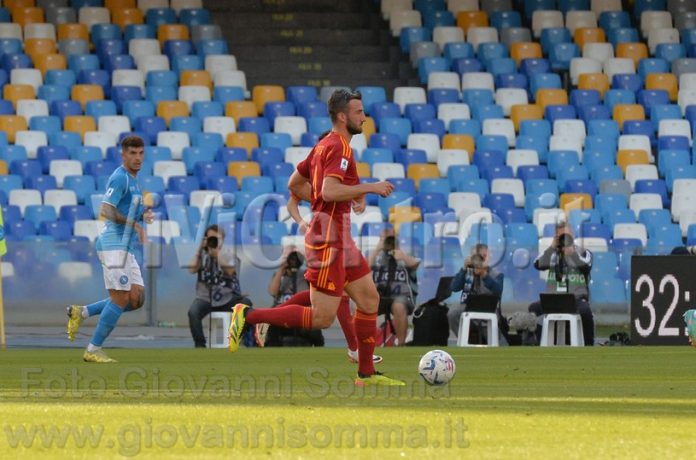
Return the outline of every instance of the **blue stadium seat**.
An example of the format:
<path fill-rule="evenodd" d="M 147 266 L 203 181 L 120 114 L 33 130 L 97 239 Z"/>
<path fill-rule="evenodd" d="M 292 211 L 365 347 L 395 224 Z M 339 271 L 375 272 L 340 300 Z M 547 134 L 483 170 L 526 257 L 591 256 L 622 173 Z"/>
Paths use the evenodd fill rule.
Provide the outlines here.
<path fill-rule="evenodd" d="M 566 182 L 564 190 L 564 193 L 585 193 L 591 195 L 593 198 L 598 192 L 597 186 L 594 182 L 587 180 L 571 180 Z"/>
<path fill-rule="evenodd" d="M 194 170 L 195 166 L 198 162 L 205 162 L 205 163 L 214 161 L 215 155 L 215 151 L 198 147 L 185 147 L 182 152 L 182 159 L 184 162 L 188 174 L 192 174 Z"/>
<path fill-rule="evenodd" d="M 426 120 L 431 120 L 437 118 L 437 112 L 435 107 L 431 104 L 422 104 L 410 103 L 405 105 L 404 112 L 404 117 L 409 119 L 413 125 L 414 124 L 419 121 Z"/>
<path fill-rule="evenodd" d="M 379 128 L 381 120 L 384 118 L 399 118 L 401 115 L 401 110 L 398 104 L 391 102 L 382 102 L 378 103 L 374 103 L 372 107 L 372 117 L 374 118 L 377 128 Z"/>
<path fill-rule="evenodd" d="M 433 89 L 428 91 L 428 96 L 427 98 L 428 102 L 438 107 L 441 103 L 455 103 L 460 101 L 459 91 L 455 89 Z"/>
<path fill-rule="evenodd" d="M 267 118 L 261 117 L 244 117 L 239 119 L 239 123 L 238 130 L 241 132 L 252 132 L 257 134 L 257 136 L 261 136 L 262 134 L 267 133 L 271 131 L 269 122 Z"/>
<path fill-rule="evenodd" d="M 437 193 L 447 197 L 451 189 L 450 184 L 448 179 L 442 178 L 433 178 L 431 179 L 421 179 L 420 183 L 419 188 L 420 193 Z"/>
<path fill-rule="evenodd" d="M 173 193 L 178 193 L 182 194 L 186 197 L 188 197 L 192 191 L 200 189 L 200 184 L 197 178 L 190 176 L 173 176 L 168 179 L 167 186 L 167 191 Z"/>
<path fill-rule="evenodd" d="M 449 61 L 452 62 L 457 59 L 468 58 L 474 57 L 474 52 L 473 48 L 470 43 L 462 42 L 450 42 L 445 44 L 443 52 L 444 57 Z"/>
<path fill-rule="evenodd" d="M 297 115 L 308 119 L 315 117 L 329 117 L 328 109 L 326 103 L 321 101 L 310 101 L 301 103 L 297 107 Z"/>
<path fill-rule="evenodd" d="M 450 121 L 449 132 L 452 134 L 463 134 L 468 135 L 475 139 L 481 134 L 481 122 L 478 120 L 455 119 Z"/>
<path fill-rule="evenodd" d="M 368 143 L 368 147 L 382 148 L 386 148 L 391 150 L 396 155 L 400 153 L 401 147 L 401 143 L 400 138 L 398 135 L 390 133 L 376 133 L 371 136 Z"/>
<path fill-rule="evenodd" d="M 628 90 L 633 92 L 637 92 L 643 88 L 643 79 L 637 74 L 617 74 L 612 77 L 611 86 L 612 89 L 619 89 Z"/>
<path fill-rule="evenodd" d="M 39 191 L 43 195 L 46 190 L 58 189 L 57 184 L 55 176 L 47 175 L 42 175 L 38 176 L 28 177 L 26 184 L 26 188 L 34 189 Z"/>
<path fill-rule="evenodd" d="M 241 185 L 241 190 L 244 191 L 253 193 L 258 196 L 265 193 L 273 193 L 274 189 L 273 180 L 269 177 L 265 177 L 261 176 L 257 177 L 248 176 L 243 178 Z"/>
<path fill-rule="evenodd" d="M 480 43 L 476 51 L 477 56 L 480 61 L 486 66 L 489 62 L 495 59 L 504 58 L 509 58 L 509 52 L 508 47 L 501 43 Z"/>
<path fill-rule="evenodd" d="M 251 153 L 251 160 L 259 163 L 262 167 L 267 164 L 283 163 L 284 159 L 284 153 L 281 149 L 274 147 L 262 147 L 253 149 Z"/>
<path fill-rule="evenodd" d="M 622 28 L 615 28 L 608 30 L 606 34 L 608 42 L 610 42 L 615 49 L 620 43 L 635 43 L 640 41 L 639 33 L 637 29 L 629 27 Z"/>
<path fill-rule="evenodd" d="M 224 116 L 224 106 L 220 102 L 216 101 L 197 101 L 193 103 L 191 110 L 191 115 L 197 117 L 201 119 L 211 116 Z"/>
<path fill-rule="evenodd" d="M 387 180 L 394 185 L 394 192 L 402 192 L 407 193 L 413 196 L 417 194 L 415 183 L 413 179 L 407 178 L 391 178 Z"/>
<path fill-rule="evenodd" d="M 606 91 L 604 101 L 605 105 L 613 112 L 614 106 L 618 104 L 636 104 L 636 97 L 635 93 L 629 90 L 617 89 L 611 89 Z"/>
<path fill-rule="evenodd" d="M 577 108 L 581 106 L 595 106 L 601 104 L 601 96 L 598 90 L 587 90 L 575 89 L 570 91 L 569 103 Z"/>
<path fill-rule="evenodd" d="M 95 146 L 81 146 L 70 149 L 70 159 L 77 160 L 82 163 L 82 168 L 84 169 L 90 161 L 102 161 L 102 153 L 100 148 Z M 121 161 L 121 152 L 119 148 L 115 147 L 116 150 L 118 150 L 118 161 Z M 58 147 L 48 147 L 51 148 L 60 148 Z"/>
<path fill-rule="evenodd" d="M 651 144 L 655 145 L 657 143 L 656 132 L 656 128 L 652 121 L 648 120 L 625 120 L 623 127 L 623 133 L 626 134 L 645 135 L 649 137 L 651 141 Z"/>
<path fill-rule="evenodd" d="M 591 178 L 596 184 L 601 185 L 602 181 L 607 180 L 619 180 L 623 179 L 623 174 L 620 167 L 613 165 L 606 166 L 600 166 L 596 168 L 591 171 Z"/>
<path fill-rule="evenodd" d="M 127 54 L 128 51 L 125 45 L 125 42 L 119 39 L 103 39 L 95 42 L 95 51 L 100 60 L 105 63 L 109 56 Z"/>
<path fill-rule="evenodd" d="M 307 120 L 308 128 L 308 132 L 319 135 L 331 130 L 332 126 L 331 121 L 329 117 L 312 117 Z"/>
<path fill-rule="evenodd" d="M 496 58 L 490 60 L 486 62 L 486 70 L 492 74 L 494 78 L 500 75 L 504 75 L 514 73 L 516 70 L 516 65 L 515 61 L 511 58 Z"/>
<path fill-rule="evenodd" d="M 671 202 L 668 192 L 666 184 L 662 179 L 652 180 L 644 179 L 636 181 L 634 189 L 635 193 L 654 193 L 660 195 L 662 199 L 662 203 L 665 208 L 669 207 Z"/>
<path fill-rule="evenodd" d="M 228 45 L 226 40 L 201 40 L 195 43 L 196 50 L 198 55 L 204 58 L 209 55 L 224 54 L 230 54 Z"/>
<path fill-rule="evenodd" d="M 242 148 L 232 148 L 224 147 L 218 150 L 215 160 L 226 164 L 230 162 L 241 161 L 247 161 L 248 157 L 246 149 Z"/>
<path fill-rule="evenodd" d="M 399 137 L 400 145 L 405 146 L 407 142 L 408 135 L 412 133 L 412 126 L 410 120 L 402 118 L 384 118 L 380 121 L 379 128 L 379 132 L 385 134 L 393 134 Z"/>
<path fill-rule="evenodd" d="M 556 120 L 567 119 L 577 119 L 577 114 L 574 106 L 570 105 L 549 105 L 545 107 L 544 114 L 545 119 L 549 121 L 552 125 Z"/>
<path fill-rule="evenodd" d="M 636 223 L 636 217 L 634 211 L 627 209 L 619 209 L 617 210 L 609 211 L 603 216 L 603 220 L 605 224 L 612 228 L 617 224 L 622 223 Z"/>
<path fill-rule="evenodd" d="M 595 198 L 594 206 L 600 213 L 604 221 L 606 216 L 617 211 L 628 209 L 628 200 L 625 195 L 611 194 L 598 194 Z"/>
<path fill-rule="evenodd" d="M 111 175 L 118 166 L 117 164 L 110 161 L 93 161 L 87 163 L 85 167 L 85 174 L 91 175 L 95 177 L 103 176 L 107 176 Z"/>
<path fill-rule="evenodd" d="M 670 73 L 670 63 L 664 59 L 658 58 L 645 58 L 640 60 L 637 67 L 637 72 L 644 81 L 650 73 Z"/>
<path fill-rule="evenodd" d="M 59 117 L 55 116 L 33 116 L 29 122 L 29 129 L 33 131 L 41 131 L 45 132 L 48 136 L 57 132 L 61 131 L 61 122 Z"/>
<path fill-rule="evenodd" d="M 65 176 L 63 188 L 69 190 L 73 190 L 77 197 L 78 203 L 82 204 L 86 203 L 89 197 L 94 193 L 96 193 L 96 183 L 94 177 L 87 175 L 81 176 Z"/>
<path fill-rule="evenodd" d="M 93 219 L 93 214 L 89 207 L 85 205 L 71 205 L 67 206 L 61 206 L 59 213 L 59 220 L 66 222 L 72 226 L 76 220 L 88 220 Z"/>
<path fill-rule="evenodd" d="M 375 163 L 390 163 L 394 162 L 394 155 L 392 151 L 388 149 L 382 148 L 366 148 L 362 153 L 360 160 L 362 162 L 368 163 L 371 167 Z"/>
<path fill-rule="evenodd" d="M 292 140 L 290 135 L 286 133 L 267 133 L 263 133 L 260 138 L 260 147 L 275 147 L 280 149 L 284 152 L 286 148 L 292 147 Z"/>
<path fill-rule="evenodd" d="M 689 150 L 689 138 L 685 136 L 670 136 L 664 135 L 659 137 L 658 142 L 658 149 L 661 153 L 664 150 Z"/>
<path fill-rule="evenodd" d="M 49 105 L 55 101 L 65 101 L 70 99 L 70 87 L 65 86 L 53 85 L 43 85 L 38 88 L 37 97 L 39 99 L 45 100 Z"/>
<path fill-rule="evenodd" d="M 43 221 L 39 226 L 39 234 L 53 237 L 54 240 L 58 242 L 63 242 L 67 241 L 71 238 L 72 234 L 72 228 L 67 222 L 56 220 L 51 221 Z"/>
<path fill-rule="evenodd" d="M 467 192 L 478 193 L 482 201 L 490 191 L 490 187 L 488 181 L 484 179 L 467 179 L 465 180 L 461 180 L 456 183 L 456 191 L 461 192 Z"/>
<path fill-rule="evenodd" d="M 473 112 L 477 107 L 482 106 L 486 106 L 495 104 L 494 95 L 492 91 L 488 89 L 467 89 L 462 92 L 462 98 L 463 102 L 467 104 Z"/>
<path fill-rule="evenodd" d="M 593 120 L 609 120 L 612 118 L 612 114 L 606 106 L 602 105 L 593 105 L 591 106 L 587 105 L 585 106 L 580 106 L 577 110 L 578 114 L 578 118 L 584 121 L 586 124 Z"/>
<path fill-rule="evenodd" d="M 495 76 L 495 84 L 497 89 L 504 88 L 513 88 L 528 89 L 528 79 L 526 75 L 519 73 L 512 73 L 510 74 L 503 74 Z"/>
<path fill-rule="evenodd" d="M 50 115 L 54 115 L 60 117 L 61 121 L 67 116 L 82 115 L 82 109 L 80 103 L 76 101 L 68 100 L 63 101 L 55 101 L 51 103 L 49 107 L 50 109 L 49 111 Z"/>
<path fill-rule="evenodd" d="M 2 66 L 2 68 L 8 72 L 13 69 L 24 68 L 32 68 L 32 63 L 31 59 L 28 55 L 20 53 L 14 54 L 4 54 L 0 59 L 0 63 Z"/>
<path fill-rule="evenodd" d="M 165 119 L 156 116 L 150 117 L 142 116 L 137 118 L 134 127 L 137 131 L 144 133 L 149 140 L 149 144 L 156 144 L 158 133 L 167 130 Z"/>
<path fill-rule="evenodd" d="M 128 100 L 123 102 L 122 103 L 122 114 L 128 117 L 132 126 L 135 126 L 137 119 L 141 117 L 155 117 L 155 108 L 152 102 L 144 100 Z"/>
<path fill-rule="evenodd" d="M 36 235 L 36 229 L 33 223 L 28 221 L 19 221 L 10 224 L 6 226 L 7 237 L 13 237 L 13 239 L 19 241 L 27 239 L 31 236 Z"/>
<path fill-rule="evenodd" d="M 662 177 L 665 177 L 667 171 L 677 166 L 689 166 L 691 159 L 688 150 L 682 150 L 664 149 L 659 152 L 657 159 L 658 169 Z"/>
<path fill-rule="evenodd" d="M 203 58 L 199 55 L 184 55 L 174 57 L 171 61 L 171 69 L 176 72 L 181 72 L 187 70 L 204 70 L 204 63 Z"/>
<path fill-rule="evenodd" d="M 552 177 L 556 177 L 561 171 L 580 164 L 577 152 L 573 151 L 553 151 L 548 154 L 548 165 L 549 172 Z"/>
<path fill-rule="evenodd" d="M 101 86 L 104 92 L 104 97 L 109 98 L 111 89 L 111 76 L 110 71 L 98 69 L 86 69 L 78 72 L 78 84 L 92 84 Z"/>
<path fill-rule="evenodd" d="M 405 27 L 401 29 L 399 41 L 402 52 L 406 54 L 410 53 L 411 44 L 426 41 L 432 41 L 432 32 L 430 29 L 423 27 Z"/>
<path fill-rule="evenodd" d="M 49 136 L 49 145 L 54 146 L 63 146 L 69 149 L 78 147 L 82 145 L 80 134 L 75 132 L 68 132 L 60 131 L 62 132 L 55 133 Z"/>
<path fill-rule="evenodd" d="M 262 166 L 262 171 L 264 176 L 268 176 L 274 179 L 280 177 L 287 177 L 291 176 L 295 169 L 291 163 L 281 162 L 277 163 L 268 163 Z"/>
<path fill-rule="evenodd" d="M 509 179 L 514 178 L 513 171 L 511 167 L 504 165 L 491 165 L 493 166 L 480 167 L 481 175 L 482 178 L 487 180 L 487 181 L 491 182 L 495 179 Z"/>
<path fill-rule="evenodd" d="M 414 122 L 414 132 L 417 133 L 435 134 L 441 139 L 446 133 L 446 128 L 443 121 L 439 119 L 429 119 L 427 120 L 422 120 Z"/>
<path fill-rule="evenodd" d="M 423 164 L 427 163 L 427 154 L 424 150 L 416 149 L 403 149 L 398 153 L 394 155 L 395 161 L 404 165 L 406 170 L 410 164 Z"/>
<path fill-rule="evenodd" d="M 686 165 L 684 166 L 677 166 L 667 171 L 665 178 L 666 183 L 669 191 L 672 191 L 673 187 L 674 180 L 679 179 L 696 179 L 696 166 L 690 165 Z"/>
<path fill-rule="evenodd" d="M 37 149 L 37 159 L 41 166 L 43 174 L 48 174 L 49 169 L 50 161 L 55 160 L 61 160 L 70 159 L 69 152 L 67 148 L 58 146 L 42 146 Z"/>
<path fill-rule="evenodd" d="M 237 101 L 243 101 L 245 97 L 244 89 L 242 87 L 234 86 L 216 86 L 213 90 L 213 101 L 219 102 L 225 106 L 228 102 Z"/>
<path fill-rule="evenodd" d="M 543 53 L 548 55 L 556 44 L 563 43 L 572 43 L 572 38 L 570 32 L 567 28 L 561 27 L 559 28 L 556 27 L 552 28 L 545 28 L 541 30 L 540 43 L 542 47 Z"/>
<path fill-rule="evenodd" d="M 594 120 L 587 123 L 587 135 L 595 135 L 607 137 L 612 138 L 617 138 L 620 134 L 619 128 L 617 122 L 613 120 Z"/>
<path fill-rule="evenodd" d="M 21 160 L 13 161 L 9 166 L 9 173 L 12 175 L 17 175 L 21 176 L 24 182 L 29 177 L 38 176 L 42 175 L 42 169 L 41 165 L 38 160 L 26 159 L 28 160 Z"/>
<path fill-rule="evenodd" d="M 61 86 L 69 88 L 76 84 L 77 78 L 76 73 L 68 69 L 64 70 L 53 69 L 47 70 L 44 79 L 44 85 L 52 85 Z"/>
<path fill-rule="evenodd" d="M 85 114 L 91 116 L 97 120 L 102 116 L 108 116 L 117 115 L 116 104 L 111 100 L 91 100 L 93 101 L 88 101 L 85 107 Z"/>
<path fill-rule="evenodd" d="M 191 139 L 198 133 L 202 132 L 202 121 L 195 117 L 174 117 L 170 120 L 170 124 L 169 131 L 178 131 L 187 133 L 190 139 Z"/>
<path fill-rule="evenodd" d="M 510 194 L 491 193 L 487 195 L 484 199 L 482 203 L 483 206 L 490 209 L 494 214 L 499 216 L 503 214 L 506 210 L 515 208 L 514 197 Z"/>
<path fill-rule="evenodd" d="M 484 70 L 482 62 L 475 58 L 471 57 L 472 58 L 461 58 L 457 59 L 451 63 L 451 70 L 459 74 L 460 76 L 466 73 L 473 72 L 480 72 Z"/>
<path fill-rule="evenodd" d="M 223 176 L 210 179 L 206 187 L 207 189 L 220 191 L 222 193 L 232 193 L 238 191 L 238 186 L 236 178 L 232 176 L 228 176 Z"/>
<path fill-rule="evenodd" d="M 428 75 L 432 72 L 444 72 L 448 71 L 450 66 L 449 62 L 446 58 L 442 57 L 425 57 L 418 60 L 418 73 L 421 84 L 427 84 L 428 80 Z"/>
<path fill-rule="evenodd" d="M 643 105 L 646 113 L 651 113 L 652 106 L 661 105 L 669 105 L 669 96 L 666 90 L 649 90 L 645 89 L 640 91 L 636 95 L 636 99 L 639 104 Z"/>
<path fill-rule="evenodd" d="M 517 177 L 525 182 L 534 179 L 548 179 L 549 177 L 548 171 L 546 166 L 542 165 L 528 165 L 526 166 L 519 166 L 517 170 Z"/>
<path fill-rule="evenodd" d="M 221 134 L 218 133 L 200 132 L 195 134 L 192 138 L 192 146 L 211 150 L 216 153 L 218 149 L 224 146 L 224 141 Z"/>
<path fill-rule="evenodd" d="M 599 27 L 603 28 L 606 32 L 612 29 L 623 28 L 627 28 L 631 27 L 631 23 L 629 14 L 625 11 L 603 11 L 599 16 Z"/>
<path fill-rule="evenodd" d="M 490 22 L 491 26 L 499 30 L 506 28 L 517 27 L 521 27 L 522 23 L 520 13 L 517 11 L 506 11 L 496 10 L 489 13 Z"/>
<path fill-rule="evenodd" d="M 409 203 L 409 206 L 412 201 L 412 196 L 404 192 L 394 192 L 387 197 L 378 197 L 378 205 L 385 220 L 389 214 L 389 210 L 393 207 L 399 204 L 405 203 Z"/>
<path fill-rule="evenodd" d="M 474 165 L 453 165 L 448 167 L 447 173 L 447 177 L 450 183 L 450 189 L 454 190 L 457 189 L 457 185 L 459 182 L 471 180 L 480 178 L 479 173 L 478 167 Z"/>
<path fill-rule="evenodd" d="M 116 106 L 118 111 L 122 113 L 124 110 L 124 104 L 130 101 L 139 101 L 143 99 L 142 91 L 139 87 L 135 86 L 116 86 L 111 89 L 110 96 L 114 102 Z"/>
<path fill-rule="evenodd" d="M 581 55 L 579 47 L 573 43 L 558 43 L 554 45 L 549 54 L 549 58 L 551 65 L 551 69 L 555 71 L 565 71 L 569 70 L 571 60 Z"/>

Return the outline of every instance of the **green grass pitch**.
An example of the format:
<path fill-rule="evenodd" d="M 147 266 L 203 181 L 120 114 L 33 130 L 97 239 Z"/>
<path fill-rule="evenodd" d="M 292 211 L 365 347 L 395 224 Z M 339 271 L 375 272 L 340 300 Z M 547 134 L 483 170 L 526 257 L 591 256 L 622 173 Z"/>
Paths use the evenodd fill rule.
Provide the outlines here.
<path fill-rule="evenodd" d="M 0 458 L 101 458 L 105 457 L 172 458 L 488 458 L 693 458 L 696 442 L 693 429 L 696 412 L 695 350 L 688 347 L 643 347 L 448 349 L 457 363 L 457 376 L 446 388 L 425 387 L 415 369 L 426 348 L 380 349 L 386 360 L 378 367 L 389 375 L 405 380 L 409 384 L 401 389 L 356 389 L 351 383 L 356 366 L 347 362 L 344 349 L 243 349 L 233 355 L 221 350 L 109 350 L 120 363 L 106 366 L 81 362 L 81 349 L 0 351 Z"/>

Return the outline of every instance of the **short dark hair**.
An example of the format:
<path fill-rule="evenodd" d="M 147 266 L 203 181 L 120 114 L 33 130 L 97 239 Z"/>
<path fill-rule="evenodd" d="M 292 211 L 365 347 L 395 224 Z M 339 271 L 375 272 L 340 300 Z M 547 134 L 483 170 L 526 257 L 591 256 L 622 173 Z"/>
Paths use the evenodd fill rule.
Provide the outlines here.
<path fill-rule="evenodd" d="M 139 148 L 144 147 L 144 142 L 142 138 L 136 135 L 128 135 L 122 139 L 121 143 L 121 147 L 123 151 L 127 150 L 129 148 Z"/>
<path fill-rule="evenodd" d="M 351 100 L 361 100 L 362 96 L 360 92 L 341 88 L 343 89 L 338 89 L 333 92 L 328 101 L 328 109 L 332 122 L 335 122 L 339 113 L 344 112 Z"/>
<path fill-rule="evenodd" d="M 222 237 L 224 238 L 225 234 L 223 230 L 217 225 L 219 224 L 210 224 L 206 229 L 204 233 L 206 236 L 209 231 L 213 231 L 217 233 Z"/>

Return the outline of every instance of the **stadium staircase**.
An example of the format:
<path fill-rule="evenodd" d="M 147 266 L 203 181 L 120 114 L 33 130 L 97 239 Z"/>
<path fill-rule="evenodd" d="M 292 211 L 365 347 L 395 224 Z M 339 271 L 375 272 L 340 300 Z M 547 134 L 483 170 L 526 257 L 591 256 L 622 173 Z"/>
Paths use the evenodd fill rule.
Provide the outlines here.
<path fill-rule="evenodd" d="M 234 2 L 234 12 L 222 2 L 206 2 L 206 6 L 216 17 L 216 22 L 222 26 L 224 36 L 237 59 L 239 68 L 244 70 L 249 88 L 258 85 L 270 85 L 346 86 L 355 87 L 361 85 L 383 86 L 389 95 L 396 86 L 412 86 L 418 84 L 417 75 L 399 49 L 397 41 L 391 37 L 387 23 L 382 20 L 378 7 L 370 0 L 242 0 Z"/>

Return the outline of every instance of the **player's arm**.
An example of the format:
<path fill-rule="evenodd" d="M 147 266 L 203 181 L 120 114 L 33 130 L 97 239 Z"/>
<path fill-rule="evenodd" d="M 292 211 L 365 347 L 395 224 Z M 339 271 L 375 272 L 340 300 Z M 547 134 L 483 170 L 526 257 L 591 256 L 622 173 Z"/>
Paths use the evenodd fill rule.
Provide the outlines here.
<path fill-rule="evenodd" d="M 303 234 L 306 231 L 309 225 L 307 221 L 305 221 L 300 212 L 299 207 L 299 203 L 300 199 L 293 193 L 291 193 L 288 201 L 286 207 L 291 218 L 299 225 Z"/>
<path fill-rule="evenodd" d="M 325 201 L 332 202 L 336 202 L 349 201 L 362 198 L 366 193 L 373 193 L 385 197 L 389 195 L 393 190 L 393 184 L 386 181 L 382 181 L 374 183 L 359 184 L 353 185 L 345 185 L 336 177 L 330 176 L 324 178 L 322 186 L 322 196 Z"/>
<path fill-rule="evenodd" d="M 311 185 L 308 178 L 304 176 L 296 170 L 292 174 L 289 179 L 288 186 L 289 191 L 296 196 L 300 200 L 311 201 L 311 191 L 312 193 Z"/>

